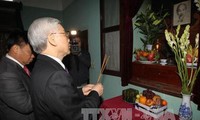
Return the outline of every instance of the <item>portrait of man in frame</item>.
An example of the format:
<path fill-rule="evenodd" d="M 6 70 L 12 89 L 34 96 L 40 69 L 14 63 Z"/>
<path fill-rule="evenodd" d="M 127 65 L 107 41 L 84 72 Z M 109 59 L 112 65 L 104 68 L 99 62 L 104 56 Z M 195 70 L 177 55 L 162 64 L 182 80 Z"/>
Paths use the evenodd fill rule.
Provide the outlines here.
<path fill-rule="evenodd" d="M 187 1 L 182 2 L 175 4 L 174 3 L 173 10 L 173 26 L 181 25 L 185 24 L 189 24 L 191 21 L 191 0 L 189 0 Z"/>

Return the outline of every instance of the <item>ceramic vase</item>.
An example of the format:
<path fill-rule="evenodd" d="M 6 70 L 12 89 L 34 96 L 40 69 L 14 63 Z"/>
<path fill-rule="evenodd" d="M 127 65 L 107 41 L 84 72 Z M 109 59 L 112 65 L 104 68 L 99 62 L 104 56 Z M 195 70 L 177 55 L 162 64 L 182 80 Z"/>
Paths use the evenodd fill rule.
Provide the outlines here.
<path fill-rule="evenodd" d="M 152 51 L 152 47 L 153 45 L 148 44 L 147 46 L 146 44 L 146 49 L 150 51 L 151 49 Z"/>
<path fill-rule="evenodd" d="M 191 102 L 190 97 L 191 99 L 191 95 L 186 94 L 182 94 L 182 102 L 179 109 L 179 120 L 192 120 L 192 113 Z"/>

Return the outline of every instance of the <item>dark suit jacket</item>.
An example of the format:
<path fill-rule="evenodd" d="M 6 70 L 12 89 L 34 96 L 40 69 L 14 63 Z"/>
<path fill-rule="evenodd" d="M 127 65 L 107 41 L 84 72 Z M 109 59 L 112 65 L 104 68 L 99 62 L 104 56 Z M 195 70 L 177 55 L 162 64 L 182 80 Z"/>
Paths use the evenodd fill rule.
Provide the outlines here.
<path fill-rule="evenodd" d="M 36 116 L 36 120 L 77 120 L 82 119 L 81 108 L 94 108 L 98 107 L 99 103 L 99 97 L 97 92 L 96 91 L 92 91 L 87 97 L 83 96 L 83 93 L 79 90 L 78 90 L 74 84 L 72 79 L 68 72 L 64 70 L 62 66 L 57 62 L 51 58 L 47 56 L 43 55 L 38 55 L 37 59 L 32 72 L 31 76 L 32 80 L 31 87 L 31 94 L 34 107 L 34 111 Z"/>
<path fill-rule="evenodd" d="M 16 63 L 13 61 L 5 57 L 3 57 L 0 63 L 0 120 L 33 120 L 34 118 L 32 106 L 31 102 L 31 98 L 29 92 L 29 88 L 30 78 L 24 71 L 21 66 Z"/>

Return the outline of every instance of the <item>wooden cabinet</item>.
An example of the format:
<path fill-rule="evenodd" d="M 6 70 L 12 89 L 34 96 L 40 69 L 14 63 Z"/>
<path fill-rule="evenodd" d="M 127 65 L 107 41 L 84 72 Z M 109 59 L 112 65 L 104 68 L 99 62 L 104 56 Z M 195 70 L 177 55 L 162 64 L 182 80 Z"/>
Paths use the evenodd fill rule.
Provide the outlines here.
<path fill-rule="evenodd" d="M 177 73 L 177 69 L 175 65 L 167 65 L 163 66 L 159 64 L 143 64 L 139 62 L 133 62 L 132 65 L 132 77 L 130 81 L 130 83 L 136 85 L 155 90 L 168 94 L 175 96 L 181 97 L 180 93 L 181 91 L 181 84 L 180 79 Z"/>

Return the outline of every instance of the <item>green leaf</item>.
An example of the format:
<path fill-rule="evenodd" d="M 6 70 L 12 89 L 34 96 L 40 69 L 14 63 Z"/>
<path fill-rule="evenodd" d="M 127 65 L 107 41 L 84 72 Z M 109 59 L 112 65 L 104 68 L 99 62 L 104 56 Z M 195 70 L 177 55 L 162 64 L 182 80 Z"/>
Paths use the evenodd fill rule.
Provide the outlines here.
<path fill-rule="evenodd" d="M 156 40 L 159 35 L 160 34 L 164 32 L 165 26 L 164 22 L 163 22 L 165 18 L 168 14 L 167 12 L 163 12 L 162 8 L 159 12 L 155 12 L 150 8 L 152 7 L 148 6 L 145 11 L 143 14 L 143 12 L 139 13 L 136 17 L 136 22 L 133 24 L 137 27 L 136 28 L 140 29 L 139 33 L 143 35 L 144 35 L 145 40 L 143 39 L 141 39 L 144 44 L 144 45 L 148 43 L 151 44 L 153 44 Z"/>

